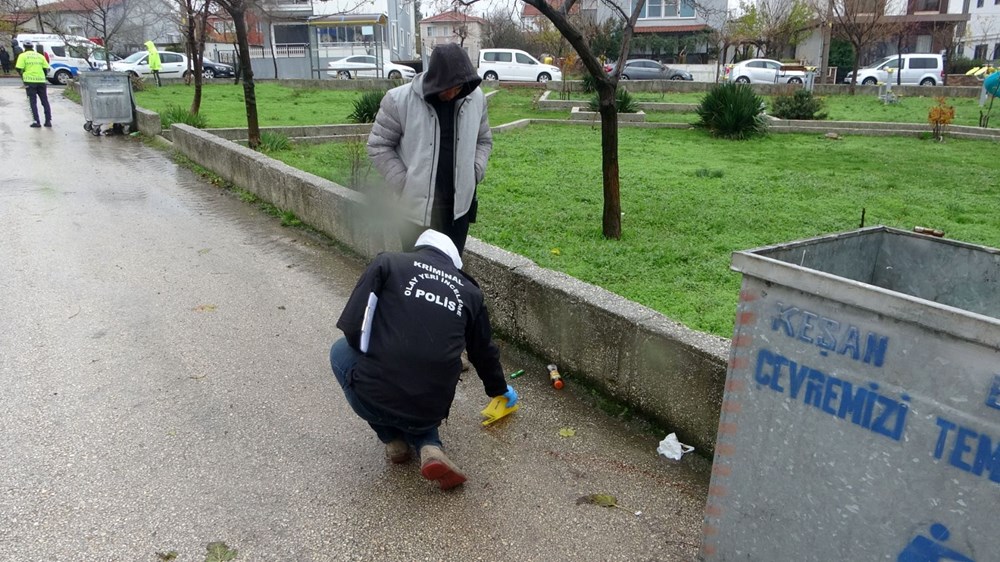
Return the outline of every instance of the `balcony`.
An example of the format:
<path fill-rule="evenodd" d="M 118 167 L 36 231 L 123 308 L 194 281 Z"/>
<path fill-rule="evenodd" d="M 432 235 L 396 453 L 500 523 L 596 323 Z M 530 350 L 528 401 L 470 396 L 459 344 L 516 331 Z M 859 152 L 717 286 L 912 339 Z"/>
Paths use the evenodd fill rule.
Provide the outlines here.
<path fill-rule="evenodd" d="M 312 15 L 313 11 L 312 0 L 264 0 L 264 6 L 267 11 L 272 13 L 286 15 Z"/>

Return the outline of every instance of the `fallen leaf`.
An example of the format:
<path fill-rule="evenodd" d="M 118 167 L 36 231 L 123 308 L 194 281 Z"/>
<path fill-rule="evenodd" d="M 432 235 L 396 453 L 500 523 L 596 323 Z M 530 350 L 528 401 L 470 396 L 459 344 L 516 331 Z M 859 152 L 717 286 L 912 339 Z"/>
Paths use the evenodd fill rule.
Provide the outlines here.
<path fill-rule="evenodd" d="M 157 552 L 156 551 L 156 555 L 159 560 L 163 562 L 170 562 L 174 560 L 178 557 L 178 552 L 173 550 L 172 550 L 165 553 Z"/>
<path fill-rule="evenodd" d="M 561 255 L 561 250 L 558 248 L 553 248 L 550 250 L 551 254 L 558 256 Z"/>
<path fill-rule="evenodd" d="M 607 494 L 592 494 L 590 495 L 581 497 L 577 501 L 578 505 L 585 503 L 597 505 L 604 507 L 617 507 L 617 501 L 614 496 Z"/>
<path fill-rule="evenodd" d="M 198 253 L 202 255 L 209 253 L 212 250 L 209 248 L 203 248 L 199 250 L 198 249 Z"/>
<path fill-rule="evenodd" d="M 207 555 L 204 562 L 228 562 L 234 560 L 239 552 L 235 550 L 230 550 L 226 543 L 221 541 L 210 543 L 207 548 Z"/>
<path fill-rule="evenodd" d="M 198 312 L 211 312 L 216 310 L 216 305 L 208 304 L 203 304 L 194 308 L 193 311 Z"/>
<path fill-rule="evenodd" d="M 570 428 L 566 427 L 568 428 L 563 428 L 559 430 L 559 436 L 565 438 L 574 436 L 576 432 L 573 428 Z"/>

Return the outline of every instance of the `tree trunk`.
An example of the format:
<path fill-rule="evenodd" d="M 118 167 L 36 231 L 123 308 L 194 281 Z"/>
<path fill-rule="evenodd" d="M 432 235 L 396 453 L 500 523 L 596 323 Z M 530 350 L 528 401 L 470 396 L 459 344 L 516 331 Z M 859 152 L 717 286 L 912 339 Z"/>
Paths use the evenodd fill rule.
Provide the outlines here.
<path fill-rule="evenodd" d="M 605 238 L 619 240 L 621 235 L 620 178 L 618 156 L 618 127 L 615 86 L 608 82 L 598 81 L 599 107 L 601 119 L 602 153 L 603 187 L 604 202 L 602 224 L 602 230 Z"/>
<path fill-rule="evenodd" d="M 196 15 L 188 3 L 187 10 L 186 49 L 192 66 L 195 90 L 189 113 L 195 115 L 199 113 L 201 101 L 201 77 L 199 74 L 197 60 L 197 26 Z"/>
<path fill-rule="evenodd" d="M 238 53 L 242 75 L 248 128 L 248 146 L 252 149 L 257 149 L 261 141 L 255 94 L 255 88 L 249 51 L 248 32 L 245 17 L 245 10 L 232 14 L 236 31 L 238 44 Z"/>
<path fill-rule="evenodd" d="M 858 75 L 860 56 L 861 58 L 861 49 L 858 45 L 854 45 L 854 56 L 852 74 L 852 78 L 849 89 L 849 94 L 853 96 L 856 92 L 856 87 Z"/>

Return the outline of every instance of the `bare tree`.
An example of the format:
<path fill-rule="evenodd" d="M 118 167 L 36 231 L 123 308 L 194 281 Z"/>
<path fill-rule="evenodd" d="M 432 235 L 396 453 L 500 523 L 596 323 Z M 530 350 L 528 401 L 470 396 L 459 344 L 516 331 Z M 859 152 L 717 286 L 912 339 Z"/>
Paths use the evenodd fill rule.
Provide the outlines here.
<path fill-rule="evenodd" d="M 249 46 L 249 38 L 246 17 L 247 13 L 252 7 L 252 0 L 215 0 L 231 18 L 235 28 L 237 40 L 237 52 L 239 63 L 239 73 L 243 81 L 243 86 L 248 128 L 248 146 L 253 149 L 257 148 L 261 142 L 259 121 Z"/>
<path fill-rule="evenodd" d="M 86 35 L 100 37 L 103 43 L 104 48 L 107 53 L 111 52 L 118 34 L 126 25 L 133 12 L 133 0 L 79 0 L 81 6 L 85 11 L 79 13 L 79 18 L 84 24 Z M 105 56 L 106 69 L 111 71 L 111 57 Z"/>
<path fill-rule="evenodd" d="M 211 0 L 181 0 L 180 7 L 184 16 L 181 20 L 184 22 L 183 31 L 185 39 L 185 49 L 188 56 L 189 70 L 193 78 L 194 88 L 194 93 L 189 113 L 194 114 L 199 114 L 202 95 L 204 74 L 203 69 L 203 60 L 208 21 L 212 6 Z"/>
<path fill-rule="evenodd" d="M 525 4 L 535 7 L 544 17 L 550 21 L 575 50 L 585 70 L 593 77 L 599 101 L 599 111 L 601 119 L 603 189 L 604 200 L 602 222 L 602 232 L 605 238 L 621 239 L 620 174 L 618 156 L 618 118 L 616 100 L 617 87 L 621 70 L 624 65 L 634 33 L 636 22 L 645 4 L 645 0 L 637 0 L 631 14 L 613 0 L 602 0 L 624 23 L 623 27 L 621 49 L 614 74 L 608 75 L 581 30 L 579 24 L 574 24 L 570 16 L 579 0 L 564 0 L 561 4 L 551 3 L 545 0 L 523 0 Z M 455 0 L 460 4 L 470 5 L 479 0 Z"/>
<path fill-rule="evenodd" d="M 34 16 L 36 7 L 33 0 L 0 0 L 0 13 L 9 16 L 0 22 L 0 30 L 9 34 L 14 38 L 20 31 L 19 27 Z"/>
<path fill-rule="evenodd" d="M 858 71 L 863 52 L 892 33 L 893 25 L 887 18 L 886 11 L 889 0 L 835 0 L 832 9 L 832 14 L 834 27 L 833 32 L 839 37 L 849 42 L 854 50 L 854 57 L 852 67 L 852 78 L 849 90 L 851 95 L 855 95 Z"/>
<path fill-rule="evenodd" d="M 483 48 L 513 48 L 524 49 L 527 45 L 527 40 L 518 23 L 514 19 L 517 12 L 515 4 L 510 3 L 508 9 L 501 5 L 494 6 L 485 17 L 486 23 L 483 29 L 481 44 Z"/>

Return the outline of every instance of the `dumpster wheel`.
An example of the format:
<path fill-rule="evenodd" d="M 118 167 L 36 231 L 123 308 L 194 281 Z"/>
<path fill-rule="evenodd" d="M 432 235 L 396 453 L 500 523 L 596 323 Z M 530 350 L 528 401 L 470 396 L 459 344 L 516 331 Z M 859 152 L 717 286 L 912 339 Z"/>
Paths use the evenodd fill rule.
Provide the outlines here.
<path fill-rule="evenodd" d="M 89 132 L 90 131 L 92 130 L 92 121 L 86 121 L 83 126 L 84 130 Z"/>

